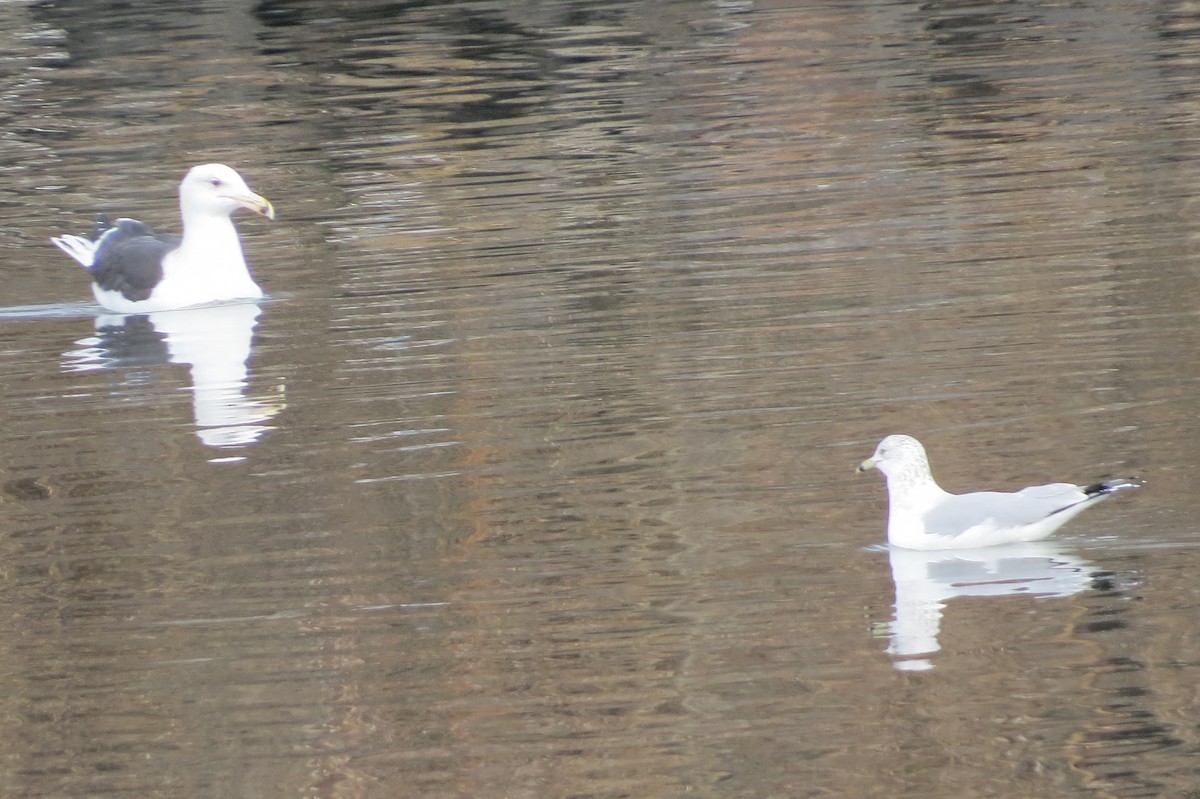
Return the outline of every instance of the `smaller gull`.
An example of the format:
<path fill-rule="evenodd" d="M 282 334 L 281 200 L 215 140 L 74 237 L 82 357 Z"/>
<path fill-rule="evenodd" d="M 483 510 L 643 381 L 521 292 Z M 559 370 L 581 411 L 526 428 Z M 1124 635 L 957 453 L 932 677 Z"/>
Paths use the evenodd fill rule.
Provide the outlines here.
<path fill-rule="evenodd" d="M 230 217 L 237 208 L 245 208 L 273 220 L 275 211 L 269 201 L 251 191 L 242 177 L 233 169 L 220 163 L 192 167 L 179 186 L 179 202 L 182 220 L 182 236 L 157 234 L 142 222 L 121 217 L 113 226 L 105 215 L 97 219 L 93 239 L 72 235 L 51 238 L 52 242 L 91 272 L 93 295 L 102 306 L 117 313 L 147 313 L 226 301 L 259 299 L 265 296 L 248 271 L 238 234 Z"/>
<path fill-rule="evenodd" d="M 915 438 L 905 435 L 889 435 L 880 442 L 872 456 L 860 464 L 856 471 L 878 469 L 886 477 L 889 500 L 888 541 L 890 545 L 907 549 L 930 550 L 970 548 L 1041 540 L 1048 537 L 1074 516 L 1118 491 L 1142 486 L 1141 481 L 1131 478 L 1109 480 L 1086 486 L 1058 483 L 1024 488 L 1014 493 L 984 492 L 953 494 L 941 489 L 932 476 L 924 447 Z"/>

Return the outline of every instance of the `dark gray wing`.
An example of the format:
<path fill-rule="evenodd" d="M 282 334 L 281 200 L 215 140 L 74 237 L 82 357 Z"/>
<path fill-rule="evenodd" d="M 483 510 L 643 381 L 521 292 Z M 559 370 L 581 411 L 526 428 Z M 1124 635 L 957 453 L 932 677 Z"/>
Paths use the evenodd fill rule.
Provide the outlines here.
<path fill-rule="evenodd" d="M 158 235 L 143 223 L 130 219 L 120 219 L 115 227 L 108 225 L 108 220 L 102 217 L 97 220 L 98 244 L 91 270 L 94 281 L 103 290 L 118 292 L 130 301 L 140 301 L 148 298 L 163 276 L 162 261 L 166 254 L 180 245 L 181 237 L 173 235 Z"/>

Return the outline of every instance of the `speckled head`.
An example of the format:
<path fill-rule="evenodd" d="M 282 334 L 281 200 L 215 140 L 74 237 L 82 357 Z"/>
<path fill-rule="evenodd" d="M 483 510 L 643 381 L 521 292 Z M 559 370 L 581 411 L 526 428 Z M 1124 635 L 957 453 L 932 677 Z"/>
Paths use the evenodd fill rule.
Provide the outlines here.
<path fill-rule="evenodd" d="M 878 444 L 873 455 L 859 464 L 856 471 L 860 472 L 872 469 L 877 469 L 889 478 L 911 475 L 916 478 L 929 475 L 929 463 L 924 447 L 918 440 L 910 436 L 901 434 L 894 434 L 886 437 Z"/>

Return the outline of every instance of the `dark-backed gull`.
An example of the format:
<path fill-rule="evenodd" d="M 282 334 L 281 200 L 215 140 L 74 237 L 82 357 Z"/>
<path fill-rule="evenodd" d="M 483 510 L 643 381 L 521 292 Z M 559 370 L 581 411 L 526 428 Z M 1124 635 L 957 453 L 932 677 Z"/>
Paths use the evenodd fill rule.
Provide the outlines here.
<path fill-rule="evenodd" d="M 218 302 L 261 299 L 264 294 L 249 273 L 237 232 L 230 217 L 237 208 L 245 208 L 273 220 L 275 211 L 269 201 L 252 191 L 238 172 L 220 163 L 194 166 L 180 183 L 179 196 L 183 236 L 158 234 L 139 221 L 121 217 L 114 226 L 105 216 L 98 217 L 93 239 L 72 235 L 51 238 L 52 242 L 91 272 L 93 280 L 92 290 L 97 301 L 106 308 L 119 313 L 146 313 Z"/>

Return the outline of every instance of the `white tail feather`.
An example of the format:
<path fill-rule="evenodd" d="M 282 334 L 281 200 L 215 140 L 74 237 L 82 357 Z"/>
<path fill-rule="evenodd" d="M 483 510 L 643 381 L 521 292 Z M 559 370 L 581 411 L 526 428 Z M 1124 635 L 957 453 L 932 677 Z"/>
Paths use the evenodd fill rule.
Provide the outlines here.
<path fill-rule="evenodd" d="M 86 268 L 90 269 L 93 265 L 95 252 L 98 243 L 83 237 L 74 235 L 64 235 L 60 237 L 52 237 L 51 241 L 64 252 Z"/>

